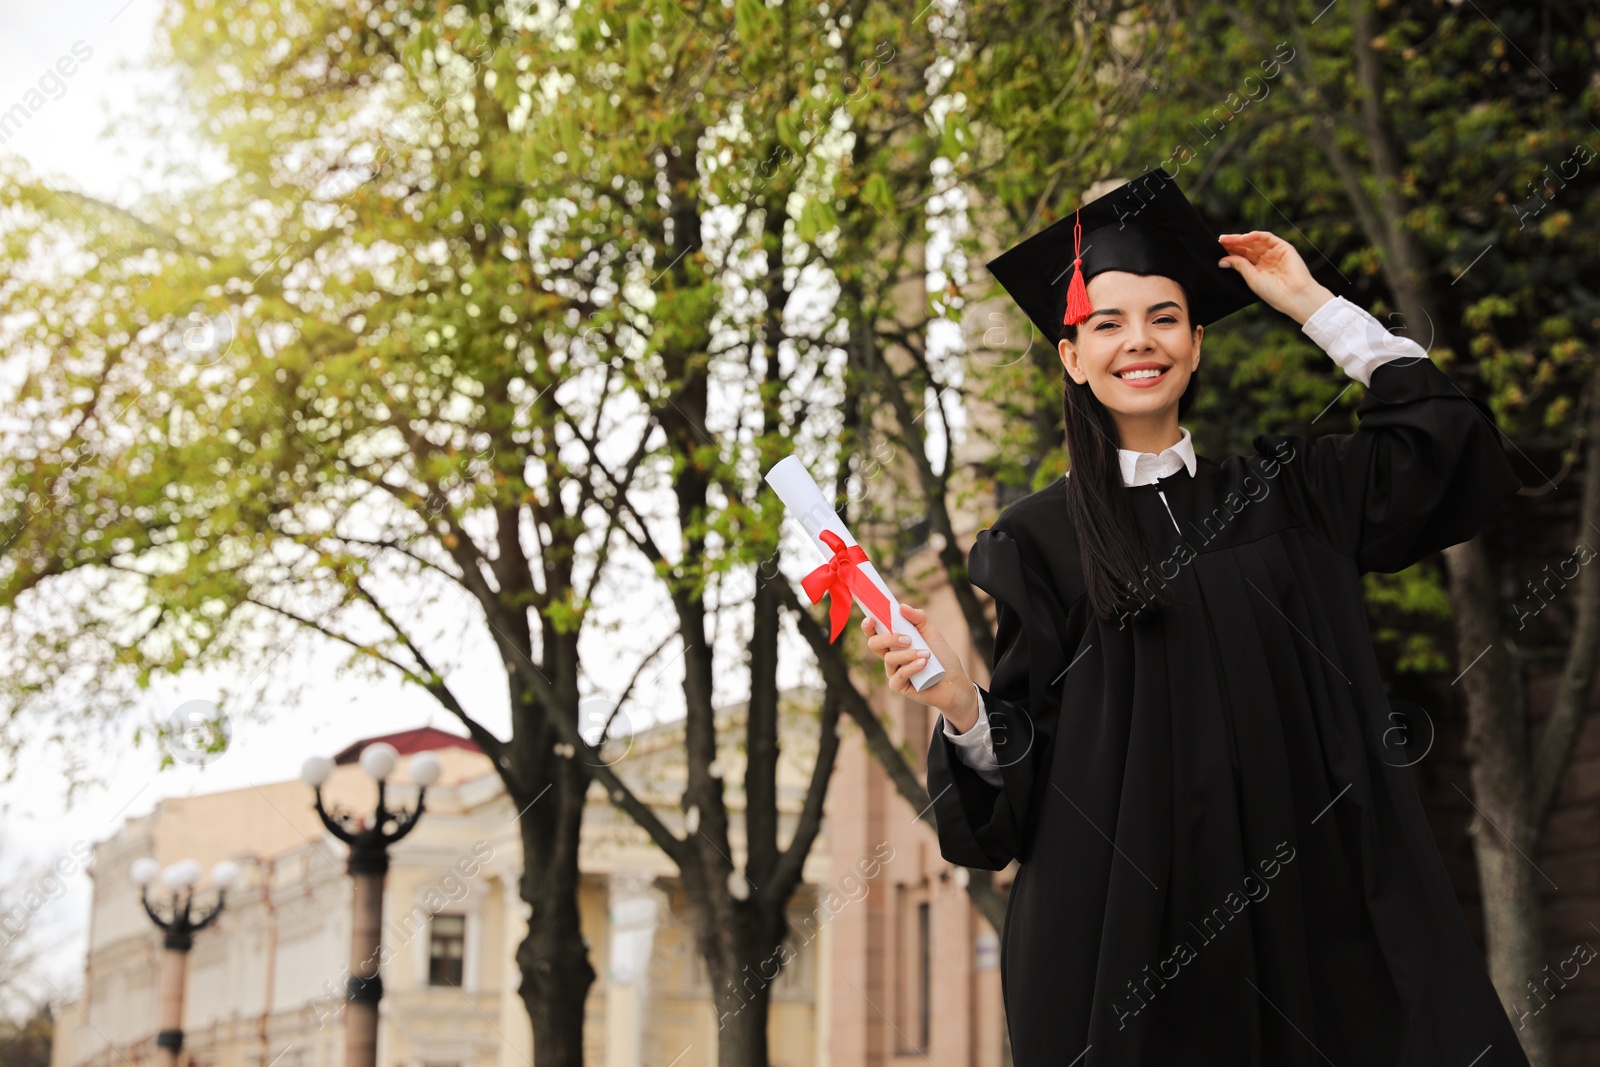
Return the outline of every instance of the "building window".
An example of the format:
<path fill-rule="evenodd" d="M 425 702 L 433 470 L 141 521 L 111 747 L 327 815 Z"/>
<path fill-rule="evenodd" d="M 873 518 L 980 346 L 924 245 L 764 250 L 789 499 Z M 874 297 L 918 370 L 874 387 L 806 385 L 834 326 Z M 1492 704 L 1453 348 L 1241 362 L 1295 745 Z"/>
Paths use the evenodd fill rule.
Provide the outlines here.
<path fill-rule="evenodd" d="M 894 978 L 896 1026 L 901 1046 L 896 1050 L 901 1053 L 926 1053 L 931 1044 L 931 908 L 926 886 L 898 885 L 896 889 L 895 922 L 898 932 L 895 954 L 897 974 Z"/>
<path fill-rule="evenodd" d="M 930 940 L 930 903 L 922 900 L 917 907 L 917 946 L 918 1018 L 919 1048 L 925 1050 L 930 1047 L 931 1027 L 931 963 Z"/>
<path fill-rule="evenodd" d="M 462 984 L 465 931 L 465 918 L 461 915 L 438 914 L 431 919 L 428 985 L 458 987 Z"/>

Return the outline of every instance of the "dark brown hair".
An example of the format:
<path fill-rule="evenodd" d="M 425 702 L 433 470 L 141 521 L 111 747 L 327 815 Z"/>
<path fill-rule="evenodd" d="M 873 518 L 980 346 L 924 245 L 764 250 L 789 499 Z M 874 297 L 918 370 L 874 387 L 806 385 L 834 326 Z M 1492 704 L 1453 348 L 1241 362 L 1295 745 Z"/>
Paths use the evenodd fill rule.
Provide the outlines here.
<path fill-rule="evenodd" d="M 1079 543 L 1082 569 L 1091 606 L 1102 618 L 1139 617 L 1143 607 L 1159 610 L 1175 603 L 1157 571 L 1155 556 L 1139 528 L 1121 472 L 1116 450 L 1122 445 L 1112 413 L 1097 399 L 1088 383 L 1080 384 L 1064 373 L 1063 417 L 1071 474 L 1066 480 L 1069 513 Z M 1198 394 L 1198 371 L 1191 375 L 1177 406 L 1180 419 L 1191 410 Z M 1077 343 L 1077 326 L 1064 326 L 1065 339 Z M 1185 315 L 1191 304 L 1188 291 L 1184 289 Z"/>

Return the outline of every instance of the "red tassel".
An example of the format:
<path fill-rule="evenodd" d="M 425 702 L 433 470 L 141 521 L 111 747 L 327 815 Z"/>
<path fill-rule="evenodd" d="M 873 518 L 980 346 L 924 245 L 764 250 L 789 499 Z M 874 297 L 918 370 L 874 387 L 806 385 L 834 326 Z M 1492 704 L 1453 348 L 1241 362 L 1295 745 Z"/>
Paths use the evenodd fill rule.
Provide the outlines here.
<path fill-rule="evenodd" d="M 1074 237 L 1074 273 L 1069 285 L 1063 324 L 1076 326 L 1082 323 L 1092 311 L 1092 306 L 1087 296 L 1086 287 L 1083 277 L 1081 251 L 1081 212 L 1075 212 Z"/>

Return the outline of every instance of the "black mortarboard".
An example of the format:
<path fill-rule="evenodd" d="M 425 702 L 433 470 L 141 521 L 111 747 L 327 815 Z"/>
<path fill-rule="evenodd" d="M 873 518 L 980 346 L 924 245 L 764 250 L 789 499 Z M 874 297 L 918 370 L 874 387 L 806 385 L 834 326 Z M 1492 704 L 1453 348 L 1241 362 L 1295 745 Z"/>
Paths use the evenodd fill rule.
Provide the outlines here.
<path fill-rule="evenodd" d="M 1216 265 L 1228 253 L 1173 179 L 1158 167 L 1086 204 L 988 262 L 986 267 L 1053 345 L 1064 336 L 1063 325 L 1080 323 L 1091 309 L 1083 286 L 1091 277 L 1108 270 L 1168 276 L 1182 284 L 1189 295 L 1191 324 L 1207 325 L 1259 300 L 1236 271 Z M 1081 255 L 1081 271 L 1073 268 Z"/>

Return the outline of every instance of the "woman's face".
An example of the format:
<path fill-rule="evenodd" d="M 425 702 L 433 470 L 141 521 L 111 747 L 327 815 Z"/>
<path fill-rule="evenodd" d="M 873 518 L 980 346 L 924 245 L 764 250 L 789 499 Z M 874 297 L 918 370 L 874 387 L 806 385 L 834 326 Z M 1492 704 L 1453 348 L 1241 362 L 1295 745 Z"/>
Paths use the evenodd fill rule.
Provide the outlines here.
<path fill-rule="evenodd" d="M 1078 328 L 1076 342 L 1062 339 L 1059 349 L 1065 371 L 1079 384 L 1087 383 L 1098 400 L 1114 413 L 1133 416 L 1154 415 L 1175 408 L 1199 362 L 1203 327 L 1191 328 L 1184 292 L 1175 280 L 1162 276 L 1105 270 L 1088 281 L 1086 287 L 1093 312 Z"/>

